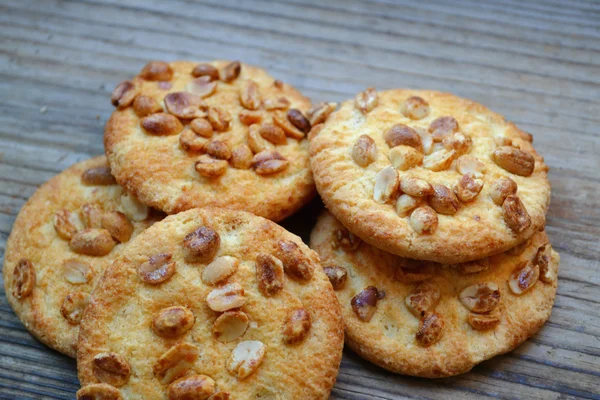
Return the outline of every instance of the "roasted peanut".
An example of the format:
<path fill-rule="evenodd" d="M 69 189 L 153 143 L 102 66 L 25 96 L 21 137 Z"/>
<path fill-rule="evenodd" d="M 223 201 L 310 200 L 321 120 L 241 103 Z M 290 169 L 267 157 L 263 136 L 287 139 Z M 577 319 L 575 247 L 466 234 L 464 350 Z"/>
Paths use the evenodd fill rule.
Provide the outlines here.
<path fill-rule="evenodd" d="M 226 142 L 217 140 L 213 140 L 205 146 L 206 153 L 214 158 L 222 160 L 229 160 L 231 157 L 231 151 L 229 147 Z"/>
<path fill-rule="evenodd" d="M 261 341 L 244 341 L 238 344 L 227 361 L 226 366 L 227 370 L 234 376 L 241 380 L 245 379 L 257 370 L 263 359 L 266 351 L 266 347 Z"/>
<path fill-rule="evenodd" d="M 361 167 L 365 167 L 375 161 L 377 155 L 377 151 L 376 144 L 370 136 L 363 134 L 358 138 L 353 147 L 352 156 L 355 162 Z"/>
<path fill-rule="evenodd" d="M 480 331 L 484 331 L 492 329 L 496 327 L 500 323 L 500 319 L 498 315 L 478 314 L 470 313 L 468 316 L 468 322 L 473 329 Z"/>
<path fill-rule="evenodd" d="M 277 257 L 282 261 L 285 273 L 295 279 L 306 281 L 312 278 L 315 267 L 312 262 L 304 253 L 296 243 L 290 240 L 282 240 L 278 242 L 277 251 Z"/>
<path fill-rule="evenodd" d="M 416 149 L 412 147 L 403 145 L 399 145 L 392 148 L 389 152 L 388 156 L 393 167 L 399 170 L 404 171 L 412 168 L 418 165 L 422 162 L 423 158 L 423 154 Z"/>
<path fill-rule="evenodd" d="M 503 146 L 498 148 L 493 152 L 492 157 L 493 161 L 499 166 L 507 171 L 520 176 L 531 176 L 535 167 L 535 159 L 531 154 L 511 146 Z"/>
<path fill-rule="evenodd" d="M 364 91 L 357 94 L 355 98 L 355 107 L 359 110 L 364 114 L 366 114 L 373 110 L 378 104 L 378 97 L 377 92 L 374 88 L 370 87 Z"/>
<path fill-rule="evenodd" d="M 167 389 L 167 395 L 169 400 L 206 400 L 215 392 L 216 388 L 215 381 L 211 378 L 205 375 L 192 375 L 183 377 L 172 382 Z"/>
<path fill-rule="evenodd" d="M 66 240 L 70 240 L 79 230 L 83 229 L 83 225 L 77 213 L 74 213 L 64 209 L 63 209 L 56 212 L 53 217 L 53 223 L 56 233 L 62 238 Z"/>
<path fill-rule="evenodd" d="M 432 195 L 434 192 L 433 187 L 429 183 L 422 179 L 413 177 L 403 177 L 400 182 L 400 189 L 402 192 L 415 197 L 424 197 Z"/>
<path fill-rule="evenodd" d="M 250 126 L 254 124 L 257 124 L 261 122 L 263 118 L 261 111 L 243 110 L 239 112 L 238 117 L 241 123 L 245 125 Z"/>
<path fill-rule="evenodd" d="M 202 272 L 202 278 L 203 282 L 209 285 L 214 285 L 224 281 L 236 272 L 240 263 L 235 257 L 229 256 L 222 256 L 214 259 Z"/>
<path fill-rule="evenodd" d="M 240 307 L 245 304 L 246 300 L 243 287 L 235 282 L 214 289 L 207 295 L 207 305 L 214 311 L 221 312 Z"/>
<path fill-rule="evenodd" d="M 143 67 L 140 73 L 140 78 L 151 81 L 170 81 L 172 77 L 173 71 L 169 64 L 165 62 L 161 61 L 151 61 Z"/>
<path fill-rule="evenodd" d="M 395 124 L 384 133 L 384 139 L 390 148 L 401 145 L 408 146 L 412 147 L 422 153 L 423 149 L 420 137 L 415 130 L 406 125 L 400 124 Z"/>
<path fill-rule="evenodd" d="M 89 168 L 82 174 L 81 179 L 82 183 L 86 185 L 112 185 L 116 184 L 116 181 L 110 170 L 109 166 L 103 166 L 101 167 Z"/>
<path fill-rule="evenodd" d="M 335 241 L 333 243 L 334 248 L 341 247 L 345 251 L 349 252 L 354 251 L 359 247 L 362 242 L 362 240 L 353 234 L 344 227 L 336 229 L 334 233 L 335 237 Z"/>
<path fill-rule="evenodd" d="M 447 187 L 443 185 L 436 184 L 432 185 L 433 189 L 433 193 L 430 199 L 430 204 L 433 209 L 438 213 L 448 215 L 454 215 L 458 211 L 460 204 L 455 194 Z"/>
<path fill-rule="evenodd" d="M 438 342 L 443 337 L 445 323 L 441 315 L 435 312 L 428 312 L 421 318 L 416 336 L 416 340 L 418 344 L 424 347 L 428 347 Z"/>
<path fill-rule="evenodd" d="M 220 235 L 214 230 L 206 226 L 202 226 L 186 235 L 183 241 L 183 248 L 185 260 L 189 262 L 207 262 L 213 259 L 220 247 Z"/>
<path fill-rule="evenodd" d="M 311 125 L 312 126 L 325 122 L 329 116 L 335 109 L 338 105 L 335 103 L 330 103 L 322 102 L 313 106 L 307 113 L 308 118 Z"/>
<path fill-rule="evenodd" d="M 103 256 L 111 252 L 116 244 L 112 238 L 110 233 L 105 229 L 99 229 L 89 228 L 78 231 L 74 234 L 69 242 L 69 246 L 72 251 L 76 253 L 91 256 Z"/>
<path fill-rule="evenodd" d="M 165 352 L 157 361 L 153 367 L 154 376 L 163 384 L 167 384 L 184 375 L 188 372 L 199 357 L 199 349 L 195 346 L 188 343 L 178 343 Z"/>
<path fill-rule="evenodd" d="M 305 137 L 305 133 L 294 125 L 292 123 L 289 118 L 289 114 L 282 111 L 280 111 L 273 114 L 273 123 L 282 129 L 287 136 L 297 140 L 301 140 Z M 294 115 L 296 113 L 291 113 Z"/>
<path fill-rule="evenodd" d="M 220 341 L 226 343 L 236 340 L 242 337 L 248 328 L 249 322 L 249 318 L 244 312 L 238 311 L 226 311 L 216 319 L 213 325 L 212 332 L 215 338 Z"/>
<path fill-rule="evenodd" d="M 82 292 L 74 292 L 68 294 L 64 299 L 60 311 L 62 315 L 66 320 L 69 324 L 76 325 L 80 323 L 83 313 L 89 302 L 90 296 L 88 293 Z"/>
<path fill-rule="evenodd" d="M 213 81 L 210 76 L 204 76 L 191 80 L 186 86 L 186 91 L 191 93 L 201 98 L 205 98 L 210 96 L 216 92 L 217 86 L 217 82 Z"/>
<path fill-rule="evenodd" d="M 230 128 L 231 118 L 228 112 L 223 109 L 216 107 L 209 107 L 208 112 L 208 120 L 214 129 L 215 130 L 221 132 L 226 131 Z"/>
<path fill-rule="evenodd" d="M 239 169 L 247 169 L 251 168 L 253 155 L 251 150 L 246 144 L 242 144 L 232 150 L 230 162 L 233 167 Z"/>
<path fill-rule="evenodd" d="M 550 243 L 547 243 L 539 247 L 533 262 L 539 267 L 539 279 L 546 283 L 552 283 L 557 279 L 550 267 L 550 262 L 552 258 L 552 248 Z"/>
<path fill-rule="evenodd" d="M 410 312 L 417 317 L 423 317 L 428 311 L 433 311 L 438 304 L 440 299 L 440 293 L 439 289 L 435 284 L 428 282 L 423 282 L 412 291 L 405 299 L 405 303 Z"/>
<path fill-rule="evenodd" d="M 483 180 L 475 178 L 475 176 L 471 173 L 465 173 L 462 177 L 455 188 L 456 195 L 463 203 L 469 202 L 475 199 L 482 189 L 484 184 Z"/>
<path fill-rule="evenodd" d="M 514 294 L 520 295 L 530 290 L 534 286 L 538 279 L 540 270 L 538 265 L 534 265 L 531 261 L 524 261 L 517 266 L 510 275 L 508 283 L 509 287 Z"/>
<path fill-rule="evenodd" d="M 225 66 L 220 72 L 220 79 L 225 82 L 230 82 L 238 78 L 241 72 L 241 63 L 238 61 L 233 61 Z"/>
<path fill-rule="evenodd" d="M 112 93 L 111 98 L 111 103 L 120 110 L 128 107 L 134 100 L 138 93 L 138 90 L 134 83 L 130 81 L 124 81 L 117 85 Z"/>
<path fill-rule="evenodd" d="M 287 138 L 283 130 L 277 126 L 273 124 L 262 124 L 259 128 L 259 134 L 265 139 L 274 144 L 278 145 L 287 143 Z"/>
<path fill-rule="evenodd" d="M 111 352 L 99 353 L 94 357 L 92 362 L 93 372 L 96 378 L 100 381 L 111 385 L 117 387 L 123 386 L 129 379 L 131 373 L 131 369 L 124 357 L 116 353 Z"/>
<path fill-rule="evenodd" d="M 373 286 L 369 286 L 363 290 L 353 297 L 351 301 L 351 305 L 354 311 L 358 318 L 368 323 L 372 318 L 376 310 L 377 303 L 379 299 L 379 292 L 377 288 Z"/>
<path fill-rule="evenodd" d="M 97 204 L 85 203 L 81 208 L 80 213 L 83 224 L 86 228 L 102 228 L 102 220 L 103 212 L 101 207 Z"/>
<path fill-rule="evenodd" d="M 12 295 L 17 299 L 21 299 L 29 296 L 33 291 L 36 281 L 36 273 L 32 263 L 25 259 L 20 259 L 13 270 L 12 279 Z"/>
<path fill-rule="evenodd" d="M 420 199 L 407 194 L 402 194 L 397 198 L 396 203 L 396 211 L 398 215 L 403 217 L 409 214 L 409 212 L 416 208 L 420 203 Z"/>
<path fill-rule="evenodd" d="M 68 259 L 63 262 L 63 270 L 62 274 L 66 281 L 72 284 L 82 284 L 87 283 L 91 279 L 93 275 L 93 271 L 89 263 L 80 260 L 74 259 Z"/>
<path fill-rule="evenodd" d="M 95 383 L 83 387 L 77 391 L 76 396 L 77 400 L 123 400 L 119 390 L 113 386 L 105 383 Z"/>
<path fill-rule="evenodd" d="M 105 213 L 102 217 L 102 227 L 108 231 L 114 239 L 121 243 L 126 242 L 130 239 L 134 228 L 132 224 L 126 216 L 120 212 L 114 211 Z"/>
<path fill-rule="evenodd" d="M 455 150 L 449 150 L 451 151 L 445 150 L 439 150 L 427 155 L 423 159 L 422 166 L 427 169 L 434 171 L 440 171 L 448 169 L 458 154 L 457 154 Z"/>
<path fill-rule="evenodd" d="M 133 103 L 133 107 L 134 111 L 138 117 L 142 118 L 151 114 L 162 112 L 162 108 L 158 102 L 153 98 L 148 96 L 140 95 L 135 98 Z"/>
<path fill-rule="evenodd" d="M 524 205 L 518 196 L 514 195 L 509 195 L 504 201 L 502 207 L 504 220 L 511 230 L 517 233 L 523 232 L 531 226 L 531 219 Z"/>
<path fill-rule="evenodd" d="M 175 116 L 165 113 L 155 113 L 142 118 L 141 125 L 148 134 L 160 136 L 174 135 L 179 133 L 183 130 L 183 126 L 179 120 Z"/>
<path fill-rule="evenodd" d="M 347 271 L 345 268 L 338 266 L 327 266 L 323 268 L 323 269 L 329 280 L 334 290 L 338 290 L 342 289 L 345 285 L 347 278 Z"/>
<path fill-rule="evenodd" d="M 493 183 L 490 189 L 490 196 L 494 203 L 498 205 L 502 205 L 507 197 L 516 193 L 518 188 L 516 182 L 510 178 L 506 177 L 501 177 Z"/>
<path fill-rule="evenodd" d="M 262 102 L 259 87 L 255 81 L 251 80 L 247 80 L 244 84 L 240 92 L 240 102 L 243 107 L 249 110 L 255 110 L 259 108 Z"/>
<path fill-rule="evenodd" d="M 459 130 L 459 126 L 458 121 L 454 118 L 450 116 L 443 116 L 445 117 L 440 117 L 430 123 L 428 130 L 432 135 L 435 142 L 442 142 L 443 138 Z"/>
<path fill-rule="evenodd" d="M 422 234 L 428 234 L 432 233 L 437 229 L 438 223 L 438 217 L 435 211 L 430 207 L 426 206 L 422 206 L 415 209 L 412 213 L 410 217 L 410 225 L 417 233 Z"/>
<path fill-rule="evenodd" d="M 482 178 L 483 174 L 486 170 L 485 165 L 475 157 L 471 155 L 462 155 L 457 159 L 456 164 L 456 168 L 459 173 L 464 175 L 469 173 L 473 174 L 475 178 Z"/>
<path fill-rule="evenodd" d="M 284 281 L 284 274 L 283 265 L 281 261 L 275 257 L 264 253 L 259 253 L 256 258 L 256 277 L 258 284 L 258 288 L 263 295 L 269 297 L 274 295 L 283 289 Z"/>
<path fill-rule="evenodd" d="M 192 75 L 195 77 L 208 76 L 212 80 L 218 80 L 219 78 L 219 73 L 218 69 L 213 66 L 209 64 L 197 64 L 192 71 Z"/>
<path fill-rule="evenodd" d="M 312 323 L 310 314 L 303 308 L 298 308 L 289 312 L 284 323 L 282 333 L 284 342 L 288 344 L 293 344 L 304 340 L 308 334 Z"/>
<path fill-rule="evenodd" d="M 391 199 L 396 193 L 399 186 L 399 178 L 397 170 L 391 166 L 387 166 L 378 172 L 375 178 L 373 197 L 374 200 L 379 203 L 385 203 Z"/>
<path fill-rule="evenodd" d="M 158 284 L 167 280 L 175 273 L 176 265 L 172 258 L 171 254 L 162 253 L 150 257 L 149 260 L 141 264 L 138 268 L 138 274 L 143 282 L 151 284 Z"/>
<path fill-rule="evenodd" d="M 461 302 L 466 308 L 475 313 L 487 313 L 496 308 L 500 300 L 500 291 L 497 284 L 493 282 L 488 282 L 470 286 L 463 289 L 459 295 L 459 298 Z"/>
<path fill-rule="evenodd" d="M 201 175 L 207 178 L 215 178 L 220 176 L 226 173 L 228 166 L 227 160 L 222 160 L 216 159 L 206 154 L 200 156 L 194 165 L 195 170 Z"/>
<path fill-rule="evenodd" d="M 165 338 L 176 338 L 182 335 L 191 329 L 195 321 L 195 318 L 192 312 L 187 307 L 179 306 L 173 306 L 161 310 L 153 319 L 152 326 L 153 331 L 159 336 Z"/>
<path fill-rule="evenodd" d="M 429 105 L 427 101 L 422 98 L 418 96 L 412 96 L 407 99 L 404 103 L 402 107 L 402 114 L 408 118 L 415 120 L 421 119 L 425 117 L 429 114 Z"/>
<path fill-rule="evenodd" d="M 264 150 L 254 156 L 252 160 L 252 165 L 256 173 L 260 175 L 269 175 L 277 173 L 282 171 L 288 168 L 289 163 L 279 152 L 275 151 L 268 150 Z"/>
<path fill-rule="evenodd" d="M 290 109 L 287 113 L 287 117 L 290 123 L 296 127 L 299 130 L 305 134 L 309 132 L 311 128 L 311 123 L 304 115 L 300 110 L 294 109 Z"/>
<path fill-rule="evenodd" d="M 202 109 L 206 108 L 206 104 L 199 96 L 189 92 L 173 92 L 165 96 L 164 101 L 167 111 L 174 116 L 179 118 L 186 119 L 201 118 L 206 116 L 206 113 Z"/>

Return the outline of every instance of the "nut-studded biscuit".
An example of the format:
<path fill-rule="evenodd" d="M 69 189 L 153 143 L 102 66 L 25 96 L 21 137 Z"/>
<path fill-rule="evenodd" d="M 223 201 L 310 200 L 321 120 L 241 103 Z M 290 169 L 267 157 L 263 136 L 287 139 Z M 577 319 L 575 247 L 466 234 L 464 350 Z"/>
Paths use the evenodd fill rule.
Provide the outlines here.
<path fill-rule="evenodd" d="M 93 288 L 106 268 L 126 243 L 160 216 L 137 201 L 119 187 L 110 173 L 105 157 L 101 156 L 75 164 L 40 187 L 23 207 L 17 217 L 7 243 L 3 271 L 6 295 L 10 304 L 27 329 L 44 344 L 75 358 L 80 320 Z"/>
<path fill-rule="evenodd" d="M 525 245 L 483 260 L 448 266 L 425 261 L 409 260 L 380 250 L 354 237 L 353 246 L 348 246 L 348 231 L 328 212 L 322 213 L 311 235 L 311 247 L 318 252 L 323 268 L 330 279 L 340 302 L 345 325 L 346 343 L 362 357 L 384 368 L 397 373 L 432 378 L 446 377 L 466 372 L 480 362 L 513 349 L 535 333 L 549 317 L 556 293 L 559 256 L 552 248 L 545 233 L 539 231 Z"/>
<path fill-rule="evenodd" d="M 369 90 L 346 102 L 311 136 L 311 164 L 318 191 L 327 207 L 344 225 L 364 240 L 384 250 L 406 257 L 448 263 L 465 262 L 508 250 L 529 238 L 537 231 L 543 229 L 550 198 L 550 188 L 547 178 L 547 166 L 531 145 L 532 138 L 499 115 L 477 103 L 445 93 L 400 89 L 378 92 Z"/>
<path fill-rule="evenodd" d="M 78 373 L 83 387 L 78 393 L 78 399 L 92 393 L 126 399 L 178 399 L 201 398 L 222 399 L 270 398 L 293 399 L 327 399 L 335 381 L 342 354 L 343 326 L 340 309 L 330 284 L 320 265 L 317 254 L 302 243 L 301 239 L 272 222 L 245 212 L 213 208 L 191 210 L 167 217 L 136 238 L 107 271 L 95 291 L 82 322 L 78 355 Z"/>
<path fill-rule="evenodd" d="M 309 201 L 315 195 L 314 182 L 309 168 L 307 135 L 312 123 L 322 122 L 333 109 L 326 103 L 310 109 L 310 101 L 289 85 L 274 79 L 261 69 L 234 61 L 193 62 L 177 61 L 169 63 L 154 60 L 144 67 L 139 75 L 118 85 L 112 95 L 112 102 L 117 108 L 106 125 L 104 143 L 111 168 L 118 182 L 145 203 L 171 214 L 196 207 L 213 206 L 246 211 L 277 221 L 289 216 Z"/>

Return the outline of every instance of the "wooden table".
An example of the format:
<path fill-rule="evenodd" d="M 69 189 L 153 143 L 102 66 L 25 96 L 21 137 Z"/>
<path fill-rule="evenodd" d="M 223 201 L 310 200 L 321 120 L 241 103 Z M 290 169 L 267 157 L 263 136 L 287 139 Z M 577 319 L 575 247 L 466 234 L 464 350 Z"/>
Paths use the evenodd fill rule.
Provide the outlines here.
<path fill-rule="evenodd" d="M 103 126 L 112 111 L 108 96 L 117 83 L 137 73 L 149 59 L 238 59 L 267 68 L 273 75 L 298 87 L 314 100 L 342 101 L 368 86 L 380 88 L 411 87 L 450 91 L 486 104 L 534 135 L 536 147 L 548 163 L 553 191 L 547 229 L 554 247 L 562 256 L 558 294 L 551 319 L 536 336 L 511 353 L 483 363 L 467 374 L 450 379 L 428 380 L 392 375 L 346 350 L 332 399 L 442 398 L 537 398 L 541 399 L 600 398 L 600 91 L 600 3 L 593 0 L 524 2 L 517 0 L 501 0 L 485 3 L 474 0 L 438 0 L 434 3 L 410 0 L 310 0 L 269 0 L 45 1 L 3 0 L 0 6 L 0 247 L 2 252 L 18 210 L 39 185 L 74 162 L 102 153 Z M 0 399 L 72 399 L 78 387 L 75 362 L 45 347 L 30 336 L 9 307 L 2 288 L 0 295 Z M 316 202 L 302 214 L 310 217 L 319 206 Z M 298 224 L 292 221 L 285 225 L 298 232 Z M 303 225 L 300 230 L 305 236 L 311 226 Z"/>

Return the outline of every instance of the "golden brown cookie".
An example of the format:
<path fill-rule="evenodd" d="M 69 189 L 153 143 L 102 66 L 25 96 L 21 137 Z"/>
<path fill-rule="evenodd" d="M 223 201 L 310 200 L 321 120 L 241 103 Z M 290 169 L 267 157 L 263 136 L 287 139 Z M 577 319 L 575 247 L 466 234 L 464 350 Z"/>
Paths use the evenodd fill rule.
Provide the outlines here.
<path fill-rule="evenodd" d="M 529 238 L 537 231 L 543 229 L 550 198 L 550 188 L 547 178 L 547 166 L 533 148 L 531 136 L 480 104 L 445 93 L 401 89 L 378 92 L 370 89 L 343 104 L 312 137 L 310 147 L 312 168 L 318 191 L 328 209 L 348 228 L 364 240 L 384 250 L 406 257 L 448 263 L 465 262 L 508 250 Z"/>
<path fill-rule="evenodd" d="M 125 399 L 190 398 L 233 399 L 260 398 L 283 399 L 327 399 L 335 381 L 343 348 L 343 324 L 339 307 L 329 281 L 320 266 L 318 256 L 297 237 L 272 222 L 245 212 L 212 208 L 191 210 L 167 217 L 138 236 L 107 271 L 95 292 L 82 322 L 78 356 L 78 370 L 82 388 L 77 398 L 89 392 L 120 395 Z"/>
<path fill-rule="evenodd" d="M 214 206 L 247 211 L 277 221 L 289 216 L 309 201 L 316 194 L 309 166 L 307 134 L 313 124 L 323 121 L 331 111 L 330 105 L 322 104 L 310 110 L 310 101 L 289 85 L 274 79 L 261 69 L 237 62 L 217 61 L 203 63 L 179 61 L 169 63 L 154 61 L 145 66 L 133 80 L 120 83 L 111 96 L 116 109 L 106 125 L 104 143 L 111 168 L 118 182 L 143 202 L 171 214 L 197 207 Z"/>
<path fill-rule="evenodd" d="M 6 295 L 10 304 L 27 329 L 45 344 L 72 357 L 76 356 L 77 340 L 80 320 L 93 288 L 100 278 L 104 270 L 129 240 L 160 217 L 122 190 L 110 173 L 105 157 L 101 156 L 75 164 L 40 187 L 22 208 L 15 222 L 7 243 L 3 271 Z"/>
<path fill-rule="evenodd" d="M 480 362 L 513 349 L 537 332 L 550 316 L 556 291 L 559 256 L 552 248 L 544 231 L 536 233 L 527 244 L 484 260 L 451 266 L 421 261 L 410 260 L 387 253 L 357 239 L 349 241 L 348 231 L 328 212 L 322 213 L 311 235 L 311 247 L 318 252 L 325 271 L 330 278 L 341 305 L 346 329 L 346 343 L 362 357 L 384 368 L 397 373 L 432 378 L 446 377 L 466 372 Z"/>

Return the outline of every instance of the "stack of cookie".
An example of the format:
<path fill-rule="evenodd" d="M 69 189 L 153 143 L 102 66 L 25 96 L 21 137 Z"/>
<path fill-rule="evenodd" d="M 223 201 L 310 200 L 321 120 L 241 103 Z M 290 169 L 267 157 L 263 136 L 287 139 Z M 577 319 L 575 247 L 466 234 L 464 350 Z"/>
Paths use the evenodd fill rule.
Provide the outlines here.
<path fill-rule="evenodd" d="M 311 164 L 318 191 L 329 211 L 321 215 L 311 235 L 311 247 L 319 253 L 323 267 L 330 278 L 341 305 L 346 329 L 346 343 L 361 356 L 391 371 L 425 377 L 445 377 L 465 372 L 481 361 L 513 349 L 537 331 L 549 317 L 556 292 L 559 257 L 552 249 L 544 230 L 546 213 L 550 198 L 547 167 L 532 146 L 532 137 L 482 105 L 448 94 L 430 91 L 394 90 L 379 92 L 369 89 L 342 105 L 310 138 Z"/>

